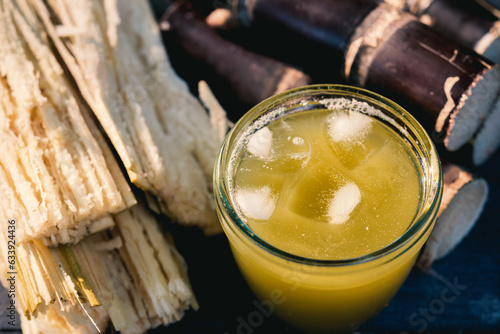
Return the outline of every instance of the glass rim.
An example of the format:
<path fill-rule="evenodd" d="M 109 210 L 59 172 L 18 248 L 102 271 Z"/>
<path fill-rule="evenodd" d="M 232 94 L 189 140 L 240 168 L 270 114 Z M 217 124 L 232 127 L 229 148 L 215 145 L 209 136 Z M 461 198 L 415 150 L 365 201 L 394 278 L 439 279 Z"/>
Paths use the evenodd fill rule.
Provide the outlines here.
<path fill-rule="evenodd" d="M 405 109 L 393 101 L 372 91 L 358 87 L 340 84 L 318 84 L 294 88 L 267 98 L 250 109 L 237 121 L 225 137 L 218 154 L 214 172 L 214 192 L 216 207 L 224 217 L 220 219 L 222 225 L 226 224 L 241 239 L 237 232 L 241 232 L 248 240 L 268 253 L 289 261 L 316 266 L 343 266 L 359 264 L 372 261 L 390 254 L 409 243 L 409 245 L 403 252 L 409 249 L 433 226 L 441 200 L 443 187 L 442 172 L 438 153 L 431 139 L 420 123 Z M 228 178 L 221 179 L 225 161 L 229 163 L 234 147 L 230 147 L 230 141 L 243 132 L 255 120 L 272 109 L 267 108 L 272 107 L 276 108 L 280 101 L 285 102 L 300 96 L 306 97 L 312 93 L 322 93 L 329 94 L 340 94 L 358 98 L 362 101 L 372 100 L 382 105 L 385 110 L 389 110 L 391 115 L 396 115 L 408 121 L 412 128 L 406 130 L 418 135 L 419 139 L 418 143 L 422 146 L 425 142 L 428 148 L 428 168 L 436 170 L 432 175 L 433 179 L 429 183 L 430 190 L 434 193 L 427 195 L 422 195 L 419 201 L 420 214 L 417 212 L 408 229 L 397 239 L 382 248 L 364 255 L 345 259 L 320 259 L 310 258 L 290 253 L 270 244 L 255 234 L 245 222 L 241 220 L 238 214 L 229 200 L 230 196 L 229 191 L 226 191 Z M 424 188 L 424 181 L 420 180 L 420 185 Z M 421 207 L 427 203 L 427 209 Z M 230 218 L 230 223 L 223 218 Z M 430 202 L 428 197 L 433 198 Z M 423 179 L 422 175 L 418 178 Z M 244 124 L 243 128 L 239 129 Z"/>

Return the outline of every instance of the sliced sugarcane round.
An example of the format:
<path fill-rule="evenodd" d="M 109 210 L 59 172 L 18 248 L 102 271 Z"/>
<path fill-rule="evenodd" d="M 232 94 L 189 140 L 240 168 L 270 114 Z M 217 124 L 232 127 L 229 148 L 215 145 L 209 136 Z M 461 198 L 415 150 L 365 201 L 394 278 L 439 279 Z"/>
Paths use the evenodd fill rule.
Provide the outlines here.
<path fill-rule="evenodd" d="M 484 179 L 476 177 L 457 165 L 448 163 L 443 163 L 443 177 L 444 183 L 443 196 L 436 223 L 430 236 L 423 248 L 421 253 L 417 261 L 417 265 L 424 270 L 429 270 L 433 262 L 446 256 L 466 237 L 477 221 L 483 209 L 488 196 L 488 184 Z"/>
<path fill-rule="evenodd" d="M 251 52 L 225 39 L 214 30 L 208 26 L 206 22 L 194 13 L 187 2 L 170 6 L 159 24 L 175 34 L 176 40 L 188 54 L 208 65 L 219 77 L 224 79 L 242 101 L 253 105 L 268 97 L 288 89 L 311 83 L 311 78 L 303 72 L 271 58 Z"/>
<path fill-rule="evenodd" d="M 473 165 L 478 166 L 484 164 L 500 146 L 500 94 L 494 103 L 490 112 L 484 121 L 479 131 L 474 138 L 472 148 L 472 153 Z"/>
<path fill-rule="evenodd" d="M 444 145 L 448 151 L 455 151 L 468 142 L 478 130 L 493 104 L 500 85 L 500 67 L 473 50 L 445 37 L 435 30 L 418 21 L 415 16 L 384 3 L 372 12 L 356 30 L 347 49 L 345 61 L 345 74 L 347 79 L 357 84 L 376 91 L 393 99 L 405 106 L 413 106 L 423 114 L 415 115 L 418 119 L 424 117 L 433 121 L 434 127 L 428 130 L 442 135 Z"/>

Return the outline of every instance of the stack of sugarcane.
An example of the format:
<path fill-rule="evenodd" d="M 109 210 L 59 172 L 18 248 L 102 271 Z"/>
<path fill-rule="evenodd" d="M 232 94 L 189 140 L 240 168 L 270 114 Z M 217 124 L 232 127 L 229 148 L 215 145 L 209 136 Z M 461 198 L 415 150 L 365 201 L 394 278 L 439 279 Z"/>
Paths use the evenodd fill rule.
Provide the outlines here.
<path fill-rule="evenodd" d="M 367 88 L 392 98 L 407 108 L 423 124 L 443 152 L 461 151 L 461 155 L 468 154 L 472 166 L 483 164 L 493 154 L 500 142 L 500 133 L 495 128 L 500 112 L 495 106 L 500 85 L 500 68 L 494 61 L 478 53 L 472 47 L 443 34 L 423 23 L 414 15 L 408 12 L 409 7 L 402 1 L 363 0 L 359 1 L 242 0 L 228 1 L 225 8 L 218 8 L 208 13 L 197 9 L 194 1 L 179 1 L 166 10 L 160 22 L 167 45 L 178 45 L 193 58 L 208 65 L 219 78 L 223 78 L 239 97 L 252 105 L 280 90 L 275 83 L 284 77 L 279 69 L 288 66 L 275 60 L 280 59 L 302 70 L 302 77 L 310 76 L 308 82 L 315 82 L 314 71 L 308 71 L 312 64 L 322 71 L 330 71 L 332 82 L 340 80 Z M 453 161 L 451 154 L 451 163 L 442 159 L 445 185 L 443 200 L 436 227 L 419 261 L 422 268 L 429 268 L 434 260 L 444 257 L 465 237 L 478 219 L 487 198 L 488 186 L 485 180 L 474 175 Z M 243 43 L 223 37 L 230 30 L 247 29 L 254 32 L 257 43 Z M 304 57 L 295 58 L 306 62 L 293 63 L 279 51 L 304 53 Z M 333 62 L 321 62 L 322 57 L 315 57 L 320 49 L 329 53 Z M 275 59 L 262 56 L 261 51 L 274 48 Z M 288 82 L 287 88 L 298 87 L 299 83 Z M 487 38 L 494 49 L 495 38 Z M 266 69 L 251 74 L 253 68 Z M 253 94 L 256 89 L 262 89 L 261 95 Z M 472 146 L 472 154 L 465 149 Z M 262 49 L 257 44 L 266 45 Z"/>
<path fill-rule="evenodd" d="M 197 225 L 209 234 L 220 231 L 213 207 L 211 184 L 211 173 L 219 142 L 205 109 L 171 67 L 147 1 L 82 1 L 0 0 L 0 198 L 0 219 L 1 223 L 0 258 L 1 281 L 6 286 L 15 280 L 17 309 L 23 318 L 22 325 L 24 333 L 102 333 L 110 322 L 115 329 L 124 333 L 143 333 L 152 328 L 178 321 L 189 307 L 197 309 L 197 303 L 190 286 L 183 259 L 177 251 L 170 235 L 161 228 L 150 209 L 155 209 L 179 223 Z M 139 187 L 136 194 L 146 195 L 147 204 L 137 200 L 128 181 Z M 223 132 L 226 120 L 222 114 L 219 131 Z"/>

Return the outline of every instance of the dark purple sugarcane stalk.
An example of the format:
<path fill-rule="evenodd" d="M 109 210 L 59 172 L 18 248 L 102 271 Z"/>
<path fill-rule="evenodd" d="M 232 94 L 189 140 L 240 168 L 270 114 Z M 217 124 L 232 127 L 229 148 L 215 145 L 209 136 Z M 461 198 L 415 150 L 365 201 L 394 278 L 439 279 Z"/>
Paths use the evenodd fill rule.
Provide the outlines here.
<path fill-rule="evenodd" d="M 327 64 L 343 68 L 344 77 L 349 81 L 386 95 L 410 109 L 416 111 L 414 115 L 420 120 L 429 119 L 432 125 L 426 129 L 435 134 L 435 138 L 441 138 L 444 145 L 449 151 L 455 151 L 467 143 L 475 134 L 490 110 L 500 86 L 500 71 L 497 64 L 458 42 L 419 22 L 416 17 L 383 1 L 367 0 L 350 1 L 346 0 L 234 0 L 232 7 L 242 24 L 259 26 L 264 25 L 285 27 L 288 32 L 326 46 L 343 54 L 343 64 Z"/>

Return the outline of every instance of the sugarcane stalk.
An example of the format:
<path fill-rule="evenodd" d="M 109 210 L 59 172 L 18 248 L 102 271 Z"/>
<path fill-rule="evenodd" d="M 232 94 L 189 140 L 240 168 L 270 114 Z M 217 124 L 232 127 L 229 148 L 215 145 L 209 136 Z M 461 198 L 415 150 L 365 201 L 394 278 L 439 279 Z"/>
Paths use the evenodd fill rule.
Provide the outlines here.
<path fill-rule="evenodd" d="M 230 2 L 234 14 L 242 25 L 246 26 L 255 25 L 266 25 L 270 30 L 274 27 L 285 26 L 291 33 L 313 40 L 317 43 L 326 45 L 339 52 L 343 52 L 356 28 L 379 4 L 379 0 L 336 1 L 320 0 L 306 1 L 294 0 L 237 0 Z"/>
<path fill-rule="evenodd" d="M 185 2 L 171 5 L 161 20 L 161 25 L 176 36 L 176 40 L 190 56 L 202 61 L 214 70 L 215 74 L 226 81 L 229 87 L 236 93 L 239 99 L 248 104 L 253 105 L 273 95 L 291 88 L 309 84 L 312 80 L 307 74 L 273 59 L 248 51 L 224 38 L 211 28 L 207 24 L 192 8 L 191 4 Z M 246 81 L 254 82 L 247 86 Z M 245 77 L 245 84 L 240 80 Z"/>
<path fill-rule="evenodd" d="M 427 131 L 434 133 L 444 133 L 444 146 L 451 151 L 455 151 L 467 143 L 475 134 L 489 112 L 496 97 L 500 83 L 500 71 L 498 66 L 470 49 L 445 37 L 417 20 L 414 16 L 402 12 L 382 3 L 379 8 L 361 25 L 353 36 L 346 57 L 346 75 L 352 81 L 369 89 L 373 89 L 408 105 L 412 105 L 421 110 L 434 122 L 433 128 Z M 424 115 L 416 115 L 418 120 Z"/>
<path fill-rule="evenodd" d="M 425 0 L 405 0 L 400 6 L 418 17 L 420 21 L 434 28 L 447 37 L 459 42 L 496 63 L 500 63 L 500 25 L 499 12 L 483 1 L 482 3 L 475 1 Z M 485 120 L 473 138 L 472 163 L 477 166 L 487 161 L 500 145 L 500 139 L 493 128 L 498 125 L 500 116 L 500 100 L 498 96 L 489 114 L 485 116 Z"/>
<path fill-rule="evenodd" d="M 421 22 L 433 27 L 449 38 L 457 41 L 473 49 L 478 53 L 483 55 L 497 64 L 500 60 L 500 21 L 499 17 L 483 6 L 475 1 L 425 0 L 406 0 L 406 9 L 411 13 L 417 16 Z"/>
<path fill-rule="evenodd" d="M 423 123 L 429 123 L 428 131 L 443 139 L 444 147 L 450 151 L 455 151 L 467 143 L 479 129 L 493 104 L 500 85 L 500 72 L 498 65 L 459 43 L 449 39 L 420 22 L 413 16 L 396 7 L 380 1 L 328 1 L 315 0 L 306 2 L 270 0 L 233 1 L 239 20 L 242 24 L 257 25 L 270 22 L 287 28 L 289 32 L 328 46 L 344 54 L 343 73 L 347 80 L 390 97 L 409 109 L 419 111 L 416 116 Z M 331 10 L 329 6 L 335 6 L 335 11 Z"/>

